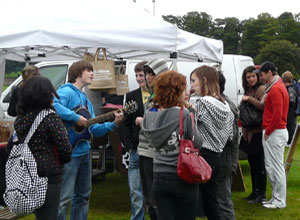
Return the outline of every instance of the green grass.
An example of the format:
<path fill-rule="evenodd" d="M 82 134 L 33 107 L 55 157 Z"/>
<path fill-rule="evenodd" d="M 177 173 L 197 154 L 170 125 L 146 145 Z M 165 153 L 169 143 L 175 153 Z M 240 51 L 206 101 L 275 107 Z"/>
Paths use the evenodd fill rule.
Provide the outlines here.
<path fill-rule="evenodd" d="M 2 91 L 3 91 L 10 85 L 3 85 Z"/>
<path fill-rule="evenodd" d="M 269 210 L 264 208 L 259 204 L 252 205 L 245 203 L 247 202 L 241 199 L 251 193 L 250 169 L 247 160 L 240 161 L 243 174 L 244 182 L 246 188 L 246 192 L 233 192 L 232 196 L 237 220 L 295 220 L 300 220 L 299 208 L 300 200 L 300 179 L 299 175 L 300 171 L 300 167 L 296 160 L 300 160 L 300 144 L 298 144 L 294 157 L 294 162 L 291 167 L 287 180 L 287 207 L 284 209 Z M 93 184 L 93 188 L 89 213 L 88 220 L 129 220 L 131 215 L 130 209 L 129 194 L 127 183 L 127 178 L 117 173 L 107 173 L 105 180 L 99 180 Z M 271 198 L 271 190 L 268 182 L 267 189 L 267 197 Z M 21 219 L 26 220 L 33 220 L 35 216 L 31 215 Z M 147 220 L 151 219 L 147 215 Z M 287 155 L 288 148 L 286 152 Z"/>

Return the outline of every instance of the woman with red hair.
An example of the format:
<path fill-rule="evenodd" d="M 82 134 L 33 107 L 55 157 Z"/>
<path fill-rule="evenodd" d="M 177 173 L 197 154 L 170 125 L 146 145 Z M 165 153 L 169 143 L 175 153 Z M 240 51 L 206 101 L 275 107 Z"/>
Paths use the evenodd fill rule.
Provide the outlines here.
<path fill-rule="evenodd" d="M 142 129 L 151 146 L 155 148 L 155 157 L 153 162 L 154 166 L 153 168 L 154 176 L 152 191 L 153 196 L 156 203 L 158 219 L 162 220 L 183 219 L 190 220 L 195 219 L 197 207 L 198 188 L 198 184 L 188 184 L 178 177 L 177 172 L 177 161 L 179 150 L 179 133 L 180 109 L 183 108 L 183 116 L 184 138 L 193 140 L 196 147 L 200 148 L 202 144 L 199 134 L 193 129 L 192 120 L 189 111 L 185 108 L 186 82 L 186 77 L 175 71 L 168 71 L 158 76 L 154 82 L 154 107 L 158 111 L 150 111 L 145 114 L 142 124 Z"/>

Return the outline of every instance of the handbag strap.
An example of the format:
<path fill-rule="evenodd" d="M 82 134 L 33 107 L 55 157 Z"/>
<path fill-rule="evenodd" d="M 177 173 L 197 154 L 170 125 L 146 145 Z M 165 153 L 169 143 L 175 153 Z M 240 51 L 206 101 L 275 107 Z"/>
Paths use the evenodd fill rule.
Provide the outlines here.
<path fill-rule="evenodd" d="M 180 134 L 179 138 L 181 139 L 183 136 L 183 107 L 181 107 L 180 112 Z M 194 115 L 191 111 L 190 114 L 190 116 L 192 121 L 193 135 L 192 141 L 193 139 L 194 141 L 194 127 L 195 129 Z"/>
<path fill-rule="evenodd" d="M 180 112 L 180 134 L 179 138 L 182 139 L 183 135 L 183 107 L 181 107 Z"/>
<path fill-rule="evenodd" d="M 35 132 L 39 125 L 46 116 L 52 113 L 55 113 L 55 111 L 51 109 L 45 109 L 41 111 L 36 117 L 25 139 L 24 143 L 27 144 L 28 144 L 28 143 Z"/>

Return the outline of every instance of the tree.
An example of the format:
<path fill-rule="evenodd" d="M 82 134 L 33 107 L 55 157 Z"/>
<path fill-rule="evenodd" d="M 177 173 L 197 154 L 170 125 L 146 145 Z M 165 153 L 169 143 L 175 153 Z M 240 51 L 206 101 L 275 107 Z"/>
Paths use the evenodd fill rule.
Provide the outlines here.
<path fill-rule="evenodd" d="M 281 40 L 287 40 L 294 44 L 299 46 L 300 44 L 300 23 L 296 21 L 292 13 L 286 12 L 285 12 L 278 17 L 279 25 L 278 39 Z"/>
<path fill-rule="evenodd" d="M 260 64 L 261 63 L 267 60 L 274 62 L 278 69 L 278 73 L 281 75 L 284 72 L 288 70 L 292 72 L 293 73 L 295 78 L 299 79 L 300 73 L 300 48 L 297 48 L 295 45 L 288 41 L 284 40 L 279 40 L 281 41 L 274 41 L 269 44 L 260 50 L 260 51 L 259 55 L 255 58 L 255 62 Z"/>
<path fill-rule="evenodd" d="M 265 46 L 269 43 L 273 41 L 278 39 L 278 34 L 279 24 L 277 19 L 273 18 L 270 14 L 266 13 L 263 13 L 259 15 L 257 19 L 251 19 L 243 21 L 244 25 L 244 30 L 242 35 L 241 46 L 242 54 L 248 55 L 252 57 L 256 57 L 259 52 L 259 49 Z"/>
<path fill-rule="evenodd" d="M 216 19 L 213 24 L 212 30 L 211 31 L 211 35 L 213 38 L 220 39 L 223 41 L 224 45 L 224 53 L 228 53 L 237 54 L 239 53 L 240 40 L 241 28 L 240 22 L 237 18 L 233 17 L 227 17 L 229 18 L 221 19 Z"/>
<path fill-rule="evenodd" d="M 192 33 L 207 37 L 210 37 L 210 31 L 213 25 L 211 16 L 204 12 L 198 13 L 200 12 L 193 11 L 195 12 L 189 12 L 185 15 L 183 17 L 183 24 L 184 30 L 188 31 Z"/>
<path fill-rule="evenodd" d="M 167 16 L 162 16 L 163 19 L 168 22 L 174 24 L 176 24 L 178 28 L 183 29 L 184 29 L 183 22 L 183 20 L 181 16 L 165 15 Z"/>

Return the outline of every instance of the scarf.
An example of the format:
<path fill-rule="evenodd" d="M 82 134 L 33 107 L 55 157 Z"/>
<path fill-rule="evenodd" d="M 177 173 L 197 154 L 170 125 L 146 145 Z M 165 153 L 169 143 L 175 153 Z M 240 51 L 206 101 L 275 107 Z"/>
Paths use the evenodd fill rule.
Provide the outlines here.
<path fill-rule="evenodd" d="M 266 85 L 266 90 L 265 88 L 264 94 L 262 98 L 261 103 L 264 103 L 268 93 L 276 82 L 280 79 L 280 76 L 279 75 L 275 75 L 273 80 L 270 84 Z"/>

